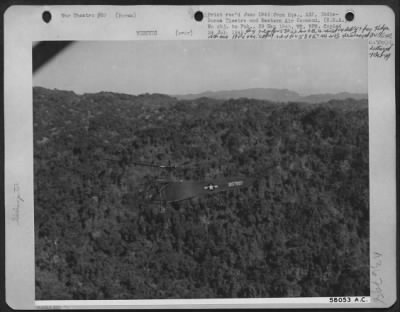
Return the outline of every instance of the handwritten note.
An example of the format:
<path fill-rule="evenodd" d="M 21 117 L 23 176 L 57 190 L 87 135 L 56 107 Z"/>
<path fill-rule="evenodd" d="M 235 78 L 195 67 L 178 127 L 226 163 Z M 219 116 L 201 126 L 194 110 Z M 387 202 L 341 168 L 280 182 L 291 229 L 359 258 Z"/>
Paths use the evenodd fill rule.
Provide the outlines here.
<path fill-rule="evenodd" d="M 383 256 L 382 254 L 378 252 L 374 252 L 371 259 L 371 295 L 373 302 L 378 302 L 384 304 L 385 304 L 384 300 L 385 298 L 383 288 L 384 290 L 383 280 L 380 273 L 383 267 Z"/>
<path fill-rule="evenodd" d="M 344 17 L 335 12 L 306 12 L 301 14 L 297 12 L 266 12 L 262 11 L 254 12 L 209 12 L 206 14 L 209 39 L 292 39 L 300 40 L 311 39 L 364 39 L 369 41 L 369 49 L 368 54 L 370 58 L 381 59 L 387 61 L 392 55 L 394 48 L 394 36 L 392 31 L 386 24 L 372 25 L 359 25 L 351 22 L 347 22 Z"/>
<path fill-rule="evenodd" d="M 12 214 L 11 219 L 18 224 L 19 224 L 20 216 L 20 210 L 24 202 L 24 200 L 21 195 L 20 192 L 20 185 L 17 183 L 16 182 L 13 186 L 13 192 L 15 197 L 15 201 L 14 205 L 12 209 Z"/>

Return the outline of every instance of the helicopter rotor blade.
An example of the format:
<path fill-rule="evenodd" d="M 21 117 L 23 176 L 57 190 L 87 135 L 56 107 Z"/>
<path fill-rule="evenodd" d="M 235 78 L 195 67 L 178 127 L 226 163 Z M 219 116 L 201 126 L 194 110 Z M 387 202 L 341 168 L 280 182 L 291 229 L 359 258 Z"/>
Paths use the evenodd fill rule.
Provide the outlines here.
<path fill-rule="evenodd" d="M 202 161 L 192 162 L 187 162 L 177 165 L 176 164 L 176 168 L 187 169 L 199 169 L 206 166 L 212 164 L 210 163 L 214 163 L 216 164 L 221 162 L 210 160 L 200 160 Z"/>
<path fill-rule="evenodd" d="M 152 162 L 133 161 L 132 164 L 136 166 L 144 166 L 157 168 L 166 169 L 172 169 L 177 167 L 178 166 L 167 164 L 163 164 Z M 121 161 L 119 160 L 121 159 L 109 158 L 103 158 L 106 160 L 117 162 Z"/>
<path fill-rule="evenodd" d="M 134 160 L 133 165 L 138 166 L 145 166 L 158 168 L 165 169 L 173 169 L 177 167 L 178 166 L 167 164 L 163 164 L 151 162 L 139 162 L 135 161 Z"/>

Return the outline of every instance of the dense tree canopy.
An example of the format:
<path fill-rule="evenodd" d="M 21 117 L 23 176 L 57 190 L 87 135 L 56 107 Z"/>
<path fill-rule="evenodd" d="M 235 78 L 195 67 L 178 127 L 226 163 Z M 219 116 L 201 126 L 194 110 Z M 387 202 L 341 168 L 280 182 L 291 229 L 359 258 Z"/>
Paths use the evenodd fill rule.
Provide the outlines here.
<path fill-rule="evenodd" d="M 34 131 L 36 299 L 126 299 L 321 296 L 369 295 L 369 215 L 368 106 L 365 100 L 334 101 L 318 104 L 291 103 L 287 104 L 245 99 L 221 101 L 204 98 L 183 102 L 160 94 L 135 96 L 107 93 L 77 95 L 71 92 L 33 88 Z M 142 199 L 142 186 L 160 175 L 159 170 L 132 165 L 132 161 L 149 161 L 200 164 L 195 170 L 177 170 L 175 178 L 198 180 L 208 178 L 243 176 L 256 177 L 254 184 L 248 188 L 166 205 L 165 212 Z"/>

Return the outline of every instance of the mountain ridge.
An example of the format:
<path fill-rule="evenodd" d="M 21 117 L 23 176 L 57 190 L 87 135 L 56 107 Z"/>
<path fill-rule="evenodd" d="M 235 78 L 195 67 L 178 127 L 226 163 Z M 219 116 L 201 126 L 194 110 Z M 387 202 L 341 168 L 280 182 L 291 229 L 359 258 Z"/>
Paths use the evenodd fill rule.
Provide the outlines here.
<path fill-rule="evenodd" d="M 194 93 L 179 95 L 170 95 L 180 100 L 191 100 L 203 97 L 218 99 L 229 99 L 248 98 L 278 102 L 297 102 L 316 103 L 327 102 L 331 100 L 341 100 L 351 98 L 358 100 L 361 99 L 367 99 L 368 95 L 364 93 L 353 93 L 347 92 L 312 94 L 303 96 L 296 92 L 287 89 L 267 88 L 248 88 L 250 89 L 232 90 L 210 91 L 199 93 Z"/>
<path fill-rule="evenodd" d="M 160 100 L 166 100 L 167 98 L 179 100 L 193 100 L 203 98 L 207 98 L 215 100 L 223 100 L 247 98 L 250 99 L 268 101 L 280 103 L 301 102 L 310 104 L 325 103 L 334 100 L 339 100 L 352 99 L 357 100 L 368 99 L 368 95 L 365 93 L 352 93 L 348 92 L 330 93 L 325 93 L 305 95 L 301 95 L 294 91 L 287 89 L 265 88 L 251 88 L 249 89 L 231 90 L 211 91 L 207 91 L 199 93 L 180 94 L 154 93 L 147 93 L 133 94 L 105 91 L 90 93 L 85 93 L 81 95 L 82 96 L 115 96 L 126 99 L 133 98 L 139 98 L 156 97 Z M 69 90 L 50 89 L 43 87 L 35 86 L 33 91 L 46 94 L 49 92 L 56 91 L 67 96 L 80 96 L 73 91 Z"/>

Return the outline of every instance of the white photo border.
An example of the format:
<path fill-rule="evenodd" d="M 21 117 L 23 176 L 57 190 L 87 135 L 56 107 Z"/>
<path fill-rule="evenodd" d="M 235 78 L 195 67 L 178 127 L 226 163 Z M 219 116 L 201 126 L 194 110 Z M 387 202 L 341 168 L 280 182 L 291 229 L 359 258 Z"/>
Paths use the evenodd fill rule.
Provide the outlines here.
<path fill-rule="evenodd" d="M 382 5 L 342 5 L 338 6 L 253 6 L 249 7 L 243 6 L 132 6 L 11 6 L 4 14 L 4 88 L 5 168 L 6 282 L 6 303 L 14 309 L 90 308 L 284 308 L 379 308 L 390 307 L 396 300 L 396 145 L 395 54 L 387 60 L 368 57 L 368 79 L 370 147 L 370 263 L 371 293 L 368 302 L 330 303 L 328 298 L 273 298 L 239 299 L 112 300 L 76 301 L 35 301 L 34 221 L 33 190 L 32 53 L 32 41 L 71 40 L 77 41 L 90 40 L 182 40 L 186 38 L 176 38 L 176 29 L 190 25 L 193 35 L 185 40 L 207 40 L 207 23 L 196 23 L 193 18 L 194 12 L 230 11 L 239 10 L 287 12 L 291 11 L 312 12 L 335 11 L 341 16 L 350 10 L 356 15 L 355 24 L 360 25 L 387 25 L 394 35 L 395 27 L 395 14 L 389 7 Z M 116 10 L 123 11 L 134 10 L 137 16 L 136 20 L 119 22 L 107 20 L 65 20 L 57 18 L 63 12 L 85 12 L 89 10 L 95 12 L 109 12 L 111 17 Z M 148 27 L 159 29 L 157 37 L 139 37 L 135 31 Z M 41 17 L 44 10 L 50 11 L 54 17 L 50 24 L 43 23 Z"/>

